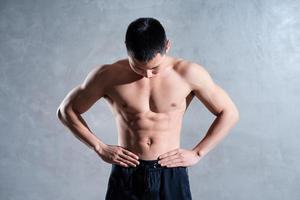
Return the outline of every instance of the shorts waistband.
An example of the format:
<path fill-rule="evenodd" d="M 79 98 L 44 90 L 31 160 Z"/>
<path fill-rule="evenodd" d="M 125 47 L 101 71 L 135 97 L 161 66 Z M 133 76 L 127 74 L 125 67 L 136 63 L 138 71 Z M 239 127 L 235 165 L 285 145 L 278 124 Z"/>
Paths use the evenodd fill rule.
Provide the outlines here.
<path fill-rule="evenodd" d="M 150 167 L 152 168 L 163 167 L 158 163 L 158 159 L 152 160 L 148 160 L 138 159 L 138 160 L 140 164 L 138 166 Z"/>

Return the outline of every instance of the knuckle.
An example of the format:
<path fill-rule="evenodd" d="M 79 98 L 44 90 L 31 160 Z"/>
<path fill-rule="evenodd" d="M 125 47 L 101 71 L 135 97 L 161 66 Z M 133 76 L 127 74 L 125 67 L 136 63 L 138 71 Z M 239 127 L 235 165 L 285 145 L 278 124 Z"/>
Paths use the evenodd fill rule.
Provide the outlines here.
<path fill-rule="evenodd" d="M 117 149 L 116 151 L 118 154 L 122 153 L 122 150 L 121 149 Z"/>
<path fill-rule="evenodd" d="M 123 147 L 118 146 L 117 149 L 120 150 L 124 150 Z"/>

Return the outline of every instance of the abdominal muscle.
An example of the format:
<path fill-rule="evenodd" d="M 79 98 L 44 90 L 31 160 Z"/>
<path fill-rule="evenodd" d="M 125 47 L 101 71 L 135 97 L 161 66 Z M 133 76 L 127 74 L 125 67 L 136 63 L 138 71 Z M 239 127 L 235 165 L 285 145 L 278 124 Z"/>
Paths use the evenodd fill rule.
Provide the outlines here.
<path fill-rule="evenodd" d="M 118 114 L 116 119 L 119 132 L 118 135 L 118 145 L 123 147 L 139 156 L 140 159 L 147 160 L 154 160 L 158 158 L 158 156 L 172 150 L 180 147 L 180 133 L 182 121 L 182 117 L 184 112 L 183 110 L 175 110 L 175 111 L 164 113 L 155 113 L 151 111 L 141 113 L 137 114 L 121 113 Z"/>

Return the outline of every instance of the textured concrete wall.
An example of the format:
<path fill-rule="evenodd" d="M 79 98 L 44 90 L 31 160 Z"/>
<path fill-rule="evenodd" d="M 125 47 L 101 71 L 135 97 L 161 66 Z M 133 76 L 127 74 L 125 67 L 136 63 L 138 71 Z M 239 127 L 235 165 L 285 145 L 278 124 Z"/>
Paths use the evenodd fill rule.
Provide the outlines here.
<path fill-rule="evenodd" d="M 0 152 L 0 199 L 11 200 L 61 200 L 104 199 L 110 167 L 62 126 L 56 117 L 56 109 L 66 93 L 81 82 L 94 65 L 113 62 L 117 59 L 126 57 L 125 47 L 123 42 L 127 25 L 137 17 L 148 16 L 158 18 L 165 27 L 172 44 L 170 55 L 181 57 L 202 64 L 210 73 L 214 80 L 230 94 L 240 111 L 240 121 L 227 137 L 200 162 L 189 170 L 192 191 L 194 199 L 213 200 L 280 200 L 284 199 L 293 200 L 300 199 L 300 147 L 299 143 L 300 45 L 300 1 L 255 0 L 251 1 L 242 0 L 178 1 L 173 0 L 149 1 L 96 1 L 92 0 L 74 1 L 0 0 L 0 125 L 1 129 Z M 192 148 L 203 137 L 214 118 L 200 102 L 194 99 L 185 116 L 182 133 L 182 148 Z M 115 121 L 106 103 L 102 99 L 84 116 L 90 127 L 102 140 L 109 144 L 116 144 L 117 139 Z"/>

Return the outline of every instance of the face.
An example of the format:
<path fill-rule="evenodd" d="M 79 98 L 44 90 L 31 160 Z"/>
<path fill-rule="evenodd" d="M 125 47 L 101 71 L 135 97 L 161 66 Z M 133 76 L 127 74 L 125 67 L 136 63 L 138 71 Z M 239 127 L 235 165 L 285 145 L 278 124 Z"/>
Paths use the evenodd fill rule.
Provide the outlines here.
<path fill-rule="evenodd" d="M 131 69 L 136 73 L 143 76 L 147 78 L 150 78 L 158 74 L 162 71 L 162 64 L 166 56 L 160 56 L 162 55 L 158 53 L 153 59 L 146 63 L 145 62 L 141 62 L 130 56 L 129 57 L 129 61 Z"/>
<path fill-rule="evenodd" d="M 166 62 L 165 62 L 167 57 L 166 54 L 162 55 L 159 53 L 157 53 L 155 57 L 153 59 L 146 63 L 145 62 L 141 62 L 137 60 L 130 55 L 128 57 L 129 63 L 132 70 L 136 73 L 143 76 L 143 77 L 150 78 L 157 75 L 163 71 L 166 66 L 165 67 Z M 170 42 L 168 39 L 166 47 L 166 53 L 169 51 L 170 47 Z"/>

